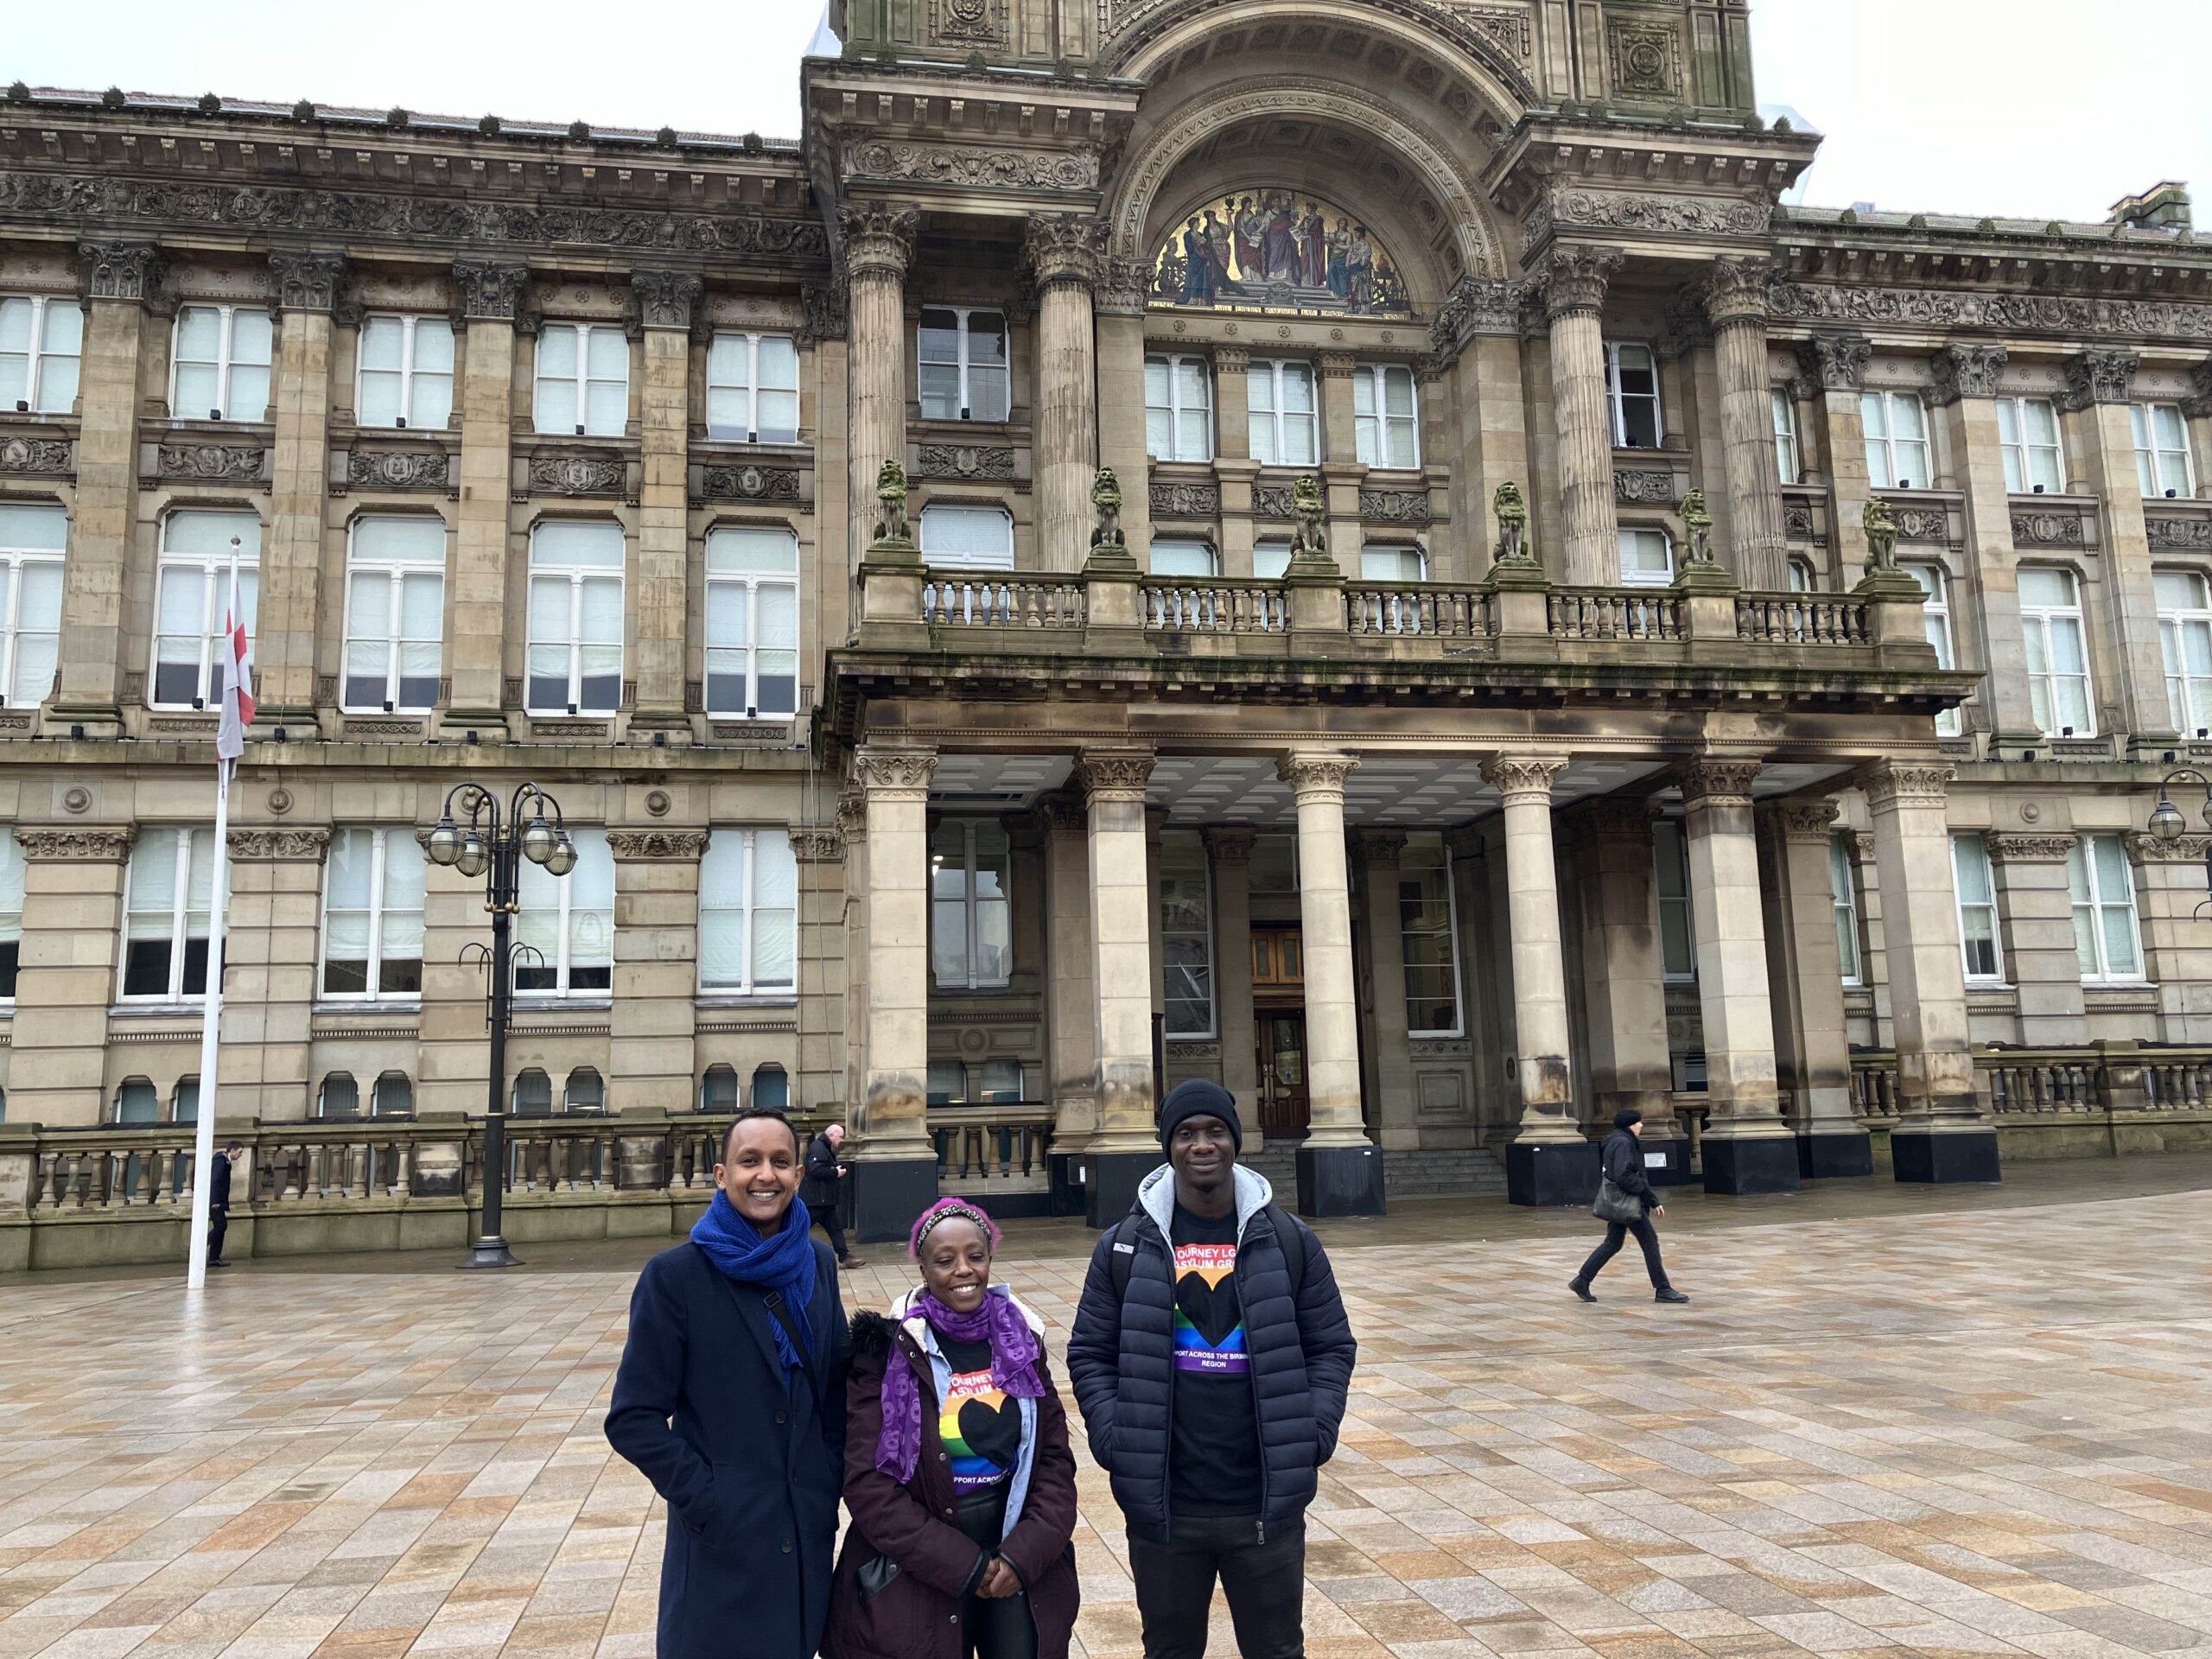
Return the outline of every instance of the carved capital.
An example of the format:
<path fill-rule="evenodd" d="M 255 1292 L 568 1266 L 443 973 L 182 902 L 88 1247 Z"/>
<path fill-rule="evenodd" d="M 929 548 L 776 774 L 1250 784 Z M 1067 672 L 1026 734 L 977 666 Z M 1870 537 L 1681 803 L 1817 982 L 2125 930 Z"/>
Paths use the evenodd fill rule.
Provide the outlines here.
<path fill-rule="evenodd" d="M 1759 760 L 1700 756 L 1679 766 L 1675 773 L 1687 805 L 1746 806 L 1751 803 L 1753 787 L 1762 765 Z"/>
<path fill-rule="evenodd" d="M 1393 830 L 1363 830 L 1355 833 L 1354 846 L 1362 868 L 1371 869 L 1395 869 L 1402 861 L 1408 838 L 1405 833 Z"/>
<path fill-rule="evenodd" d="M 1826 843 L 1831 836 L 1838 813 L 1837 804 L 1831 798 L 1787 799 L 1776 804 L 1772 810 L 1773 818 L 1787 840 Z"/>
<path fill-rule="evenodd" d="M 168 267 L 162 250 L 151 242 L 87 242 L 79 244 L 85 297 L 93 301 L 125 301 L 145 304 L 158 299 L 161 283 Z"/>
<path fill-rule="evenodd" d="M 864 847 L 867 830 L 866 794 L 861 788 L 849 787 L 840 792 L 836 808 L 836 823 L 838 830 L 848 843 Z"/>
<path fill-rule="evenodd" d="M 2060 400 L 2062 407 L 2071 412 L 2097 404 L 2122 404 L 2131 401 L 2134 378 L 2139 365 L 2139 354 L 2131 350 L 2094 349 L 2080 353 L 2065 361 L 2066 388 Z"/>
<path fill-rule="evenodd" d="M 1076 767 L 1076 777 L 1087 802 L 1095 804 L 1103 802 L 1143 803 L 1155 759 L 1149 750 L 1093 750 L 1082 753 Z"/>
<path fill-rule="evenodd" d="M 1862 768 L 1856 779 L 1872 806 L 1878 810 L 1891 805 L 1940 808 L 1945 804 L 1948 784 L 1955 775 L 1955 768 L 1946 763 L 1932 762 L 1880 760 Z"/>
<path fill-rule="evenodd" d="M 327 851 L 331 832 L 327 827 L 299 828 L 243 828 L 228 830 L 226 839 L 229 853 L 233 859 L 267 861 L 321 862 Z"/>
<path fill-rule="evenodd" d="M 1936 406 L 1949 406 L 1963 397 L 1994 397 L 1998 393 L 2000 376 L 2008 360 L 2008 351 L 2001 345 L 1975 345 L 1955 341 L 1948 343 L 1931 358 L 1934 384 L 1930 402 Z"/>
<path fill-rule="evenodd" d="M 2146 832 L 2137 831 L 2125 836 L 2126 849 L 2134 863 L 2185 863 L 2202 867 L 2212 849 L 2212 836 L 2202 835 L 2184 835 L 2169 842 Z"/>
<path fill-rule="evenodd" d="M 1994 833 L 1983 836 L 1985 849 L 1992 865 L 2064 862 L 2077 843 L 2073 836 L 2017 833 Z"/>
<path fill-rule="evenodd" d="M 632 273 L 631 284 L 635 300 L 638 320 L 643 327 L 690 331 L 692 326 L 695 308 L 703 293 L 703 279 L 696 272 L 639 269 Z"/>
<path fill-rule="evenodd" d="M 1872 341 L 1865 335 L 1854 333 L 1820 333 L 1800 343 L 1799 359 L 1808 378 L 1828 391 L 1860 391 L 1863 387 L 1865 372 L 1872 355 Z"/>
<path fill-rule="evenodd" d="M 2183 399 L 2181 406 L 2185 416 L 2190 419 L 2212 417 L 2212 359 L 2196 365 L 2190 371 L 2191 394 Z"/>
<path fill-rule="evenodd" d="M 1537 801 L 1548 804 L 1554 784 L 1569 764 L 1565 757 L 1497 754 L 1484 761 L 1479 771 L 1484 781 L 1497 788 L 1507 804 Z"/>
<path fill-rule="evenodd" d="M 1319 354 L 1318 361 L 1320 373 L 1325 379 L 1350 379 L 1354 372 L 1357 363 L 1355 353 L 1341 351 L 1325 351 Z"/>
<path fill-rule="evenodd" d="M 842 864 L 845 857 L 846 841 L 843 834 L 835 829 L 807 829 L 790 831 L 789 841 L 795 861 L 799 863 Z"/>
<path fill-rule="evenodd" d="M 1123 316 L 1142 316 L 1147 309 L 1147 297 L 1154 276 L 1152 264 L 1143 260 L 1113 254 L 1105 259 L 1095 295 L 1095 304 L 1100 314 Z"/>
<path fill-rule="evenodd" d="M 1646 843 L 1649 842 L 1655 810 L 1649 799 L 1638 795 L 1602 797 L 1581 804 L 1573 810 L 1575 831 L 1608 839 L 1629 839 Z"/>
<path fill-rule="evenodd" d="M 1554 247 L 1541 267 L 1547 315 L 1554 320 L 1580 313 L 1595 313 L 1601 308 L 1611 277 L 1624 263 L 1625 252 L 1614 247 L 1578 245 Z"/>
<path fill-rule="evenodd" d="M 1474 338 L 1484 335 L 1517 337 L 1522 330 L 1524 315 L 1536 286 L 1522 281 L 1463 276 L 1440 305 L 1430 327 L 1431 350 L 1446 365 L 1455 360 Z"/>
<path fill-rule="evenodd" d="M 1715 330 L 1745 324 L 1765 327 L 1768 314 L 1767 294 L 1771 276 L 1764 264 L 1738 260 L 1724 260 L 1716 264 L 1701 283 L 1700 296 L 1707 320 Z"/>
<path fill-rule="evenodd" d="M 293 310 L 329 312 L 336 308 L 338 292 L 346 274 L 346 260 L 343 253 L 272 251 L 269 257 L 275 310 L 278 315 Z"/>
<path fill-rule="evenodd" d="M 665 860 L 697 861 L 703 854 L 709 840 L 707 831 L 650 830 L 608 830 L 606 840 L 614 859 L 626 861 Z"/>
<path fill-rule="evenodd" d="M 1349 773 L 1360 764 L 1357 756 L 1333 751 L 1294 751 L 1278 758 L 1277 772 L 1279 780 L 1292 786 L 1300 801 L 1333 799 L 1341 803 Z"/>
<path fill-rule="evenodd" d="M 871 744 L 858 748 L 854 758 L 854 772 L 870 801 L 925 801 L 938 756 L 933 749 L 893 747 Z"/>
<path fill-rule="evenodd" d="M 127 855 L 137 835 L 136 826 L 128 825 L 111 828 L 45 829 L 17 827 L 15 835 L 26 859 L 32 861 L 118 861 Z"/>
<path fill-rule="evenodd" d="M 1486 856 L 1488 842 L 1485 833 L 1480 824 L 1471 823 L 1451 827 L 1444 832 L 1444 842 L 1448 855 L 1454 861 L 1468 861 L 1481 860 Z"/>
<path fill-rule="evenodd" d="M 1201 832 L 1216 868 L 1247 867 L 1251 861 L 1257 836 L 1254 830 L 1240 825 L 1209 826 Z"/>
<path fill-rule="evenodd" d="M 849 329 L 849 292 L 846 280 L 841 276 L 832 279 L 803 282 L 800 290 L 805 321 L 801 331 L 802 340 L 817 341 L 844 338 Z"/>
<path fill-rule="evenodd" d="M 531 276 L 528 266 L 517 264 L 461 259 L 454 262 L 451 270 L 461 296 L 463 319 L 515 322 L 521 320 L 524 300 Z"/>
<path fill-rule="evenodd" d="M 1039 293 L 1061 283 L 1090 289 L 1098 283 L 1104 269 L 1107 228 L 1103 221 L 1082 213 L 1033 214 L 1027 221 L 1023 253 Z"/>
<path fill-rule="evenodd" d="M 1250 353 L 1249 348 L 1240 346 L 1218 345 L 1213 347 L 1211 354 L 1217 372 L 1244 374 L 1249 372 Z"/>
<path fill-rule="evenodd" d="M 864 274 L 880 274 L 903 280 L 911 263 L 919 222 L 918 210 L 909 207 L 866 202 L 844 204 L 840 212 L 840 228 L 844 247 L 848 279 Z"/>

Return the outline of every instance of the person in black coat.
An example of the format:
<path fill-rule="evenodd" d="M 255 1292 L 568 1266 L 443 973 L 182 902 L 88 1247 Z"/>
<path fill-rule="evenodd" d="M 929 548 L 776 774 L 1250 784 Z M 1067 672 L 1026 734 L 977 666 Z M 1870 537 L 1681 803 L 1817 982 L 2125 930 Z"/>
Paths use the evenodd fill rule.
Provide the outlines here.
<path fill-rule="evenodd" d="M 800 1193 L 813 1224 L 823 1228 L 840 1264 L 849 1269 L 867 1265 L 862 1259 L 850 1255 L 842 1230 L 841 1211 L 842 1182 L 848 1172 L 839 1159 L 845 1132 L 842 1124 L 832 1123 L 821 1131 L 809 1146 L 804 1160 L 804 1177 Z"/>
<path fill-rule="evenodd" d="M 1585 1302 L 1594 1302 L 1591 1281 L 1622 1249 L 1625 1236 L 1632 1231 L 1642 1249 L 1656 1302 L 1685 1304 L 1689 1298 L 1671 1286 L 1662 1259 L 1658 1237 L 1649 1217 L 1665 1214 L 1649 1181 L 1640 1141 L 1643 1130 L 1642 1113 L 1632 1106 L 1616 1112 L 1613 1128 L 1601 1148 L 1601 1173 L 1620 1192 L 1643 1206 L 1644 1214 L 1631 1221 L 1609 1221 L 1605 1240 L 1592 1253 L 1569 1287 Z"/>
<path fill-rule="evenodd" d="M 213 1160 L 210 1175 L 210 1198 L 207 1248 L 207 1266 L 222 1268 L 229 1265 L 222 1255 L 227 1229 L 227 1211 L 231 1204 L 234 1166 L 245 1154 L 245 1143 L 234 1141 L 226 1145 L 223 1153 Z"/>
<path fill-rule="evenodd" d="M 1234 1097 L 1217 1084 L 1191 1080 L 1170 1093 L 1160 1113 L 1169 1165 L 1145 1178 L 1129 1217 L 1102 1236 L 1090 1266 L 1068 1347 L 1069 1370 L 1095 1458 L 1108 1472 L 1126 1523 L 1147 1659 L 1194 1659 L 1205 1649 L 1207 1614 L 1217 1576 L 1228 1599 L 1239 1652 L 1248 1659 L 1297 1659 L 1303 1652 L 1304 1513 L 1318 1491 L 1318 1469 L 1335 1451 L 1357 1350 L 1327 1257 L 1309 1229 L 1274 1203 L 1269 1183 L 1236 1163 L 1242 1131 Z"/>
<path fill-rule="evenodd" d="M 811 1236 L 804 1204 L 797 1198 L 801 1162 L 797 1132 L 779 1113 L 747 1110 L 731 1125 L 715 1173 L 717 1193 L 688 1242 L 654 1257 L 639 1274 L 605 1428 L 610 1445 L 645 1475 L 669 1505 L 656 1644 L 658 1659 L 811 1659 L 826 1624 L 843 1463 L 848 1335 L 836 1263 L 828 1247 Z"/>

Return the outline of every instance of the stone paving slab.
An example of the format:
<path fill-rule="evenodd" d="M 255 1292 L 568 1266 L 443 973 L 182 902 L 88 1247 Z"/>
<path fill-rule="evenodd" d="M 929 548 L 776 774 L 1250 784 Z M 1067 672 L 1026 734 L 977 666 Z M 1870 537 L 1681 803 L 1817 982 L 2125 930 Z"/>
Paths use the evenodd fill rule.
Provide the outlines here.
<path fill-rule="evenodd" d="M 2203 1192 L 2153 1192 L 2056 1204 L 2044 1193 L 1953 1192 L 1922 1203 L 1879 1184 L 1760 1208 L 1677 1198 L 1669 1255 L 1692 1306 L 1656 1307 L 1624 1255 L 1586 1308 L 1563 1289 L 1590 1236 L 1587 1219 L 1431 1205 L 1324 1230 L 1363 1344 L 1350 1420 L 1311 1519 L 1306 1605 L 1313 1659 L 1662 1659 L 2007 1655 L 2082 1659 L 2212 1649 L 2212 1287 L 2202 1267 Z M 400 1658 L 649 1659 L 664 1510 L 600 1435 L 638 1250 L 493 1278 L 395 1258 L 376 1272 L 236 1270 L 191 1303 L 172 1279 L 148 1274 L 15 1278 L 0 1284 L 0 1655 L 8 1659 Z M 1084 1461 L 1078 1551 L 1086 1605 L 1077 1639 L 1085 1659 L 1139 1653 L 1124 1544 L 1103 1475 Z M 1064 1342 L 1088 1237 L 1068 1223 L 1015 1228 L 1005 1266 Z M 850 1276 L 848 1301 L 880 1306 L 905 1279 L 880 1264 Z M 2107 1164 L 2076 1191 L 2124 1191 Z M 1213 1651 L 1236 1651 L 1218 1605 Z"/>

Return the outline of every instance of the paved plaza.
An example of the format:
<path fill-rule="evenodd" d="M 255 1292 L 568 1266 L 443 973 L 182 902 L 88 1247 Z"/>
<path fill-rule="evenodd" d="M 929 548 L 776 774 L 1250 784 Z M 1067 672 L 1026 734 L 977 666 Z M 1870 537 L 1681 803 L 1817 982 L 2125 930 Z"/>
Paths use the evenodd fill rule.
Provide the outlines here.
<path fill-rule="evenodd" d="M 1586 1308 L 1563 1288 L 1592 1232 L 1586 1217 L 1516 1214 L 1495 1205 L 1404 1205 L 1392 1219 L 1324 1227 L 1363 1346 L 1349 1422 L 1312 1518 L 1306 1617 L 1315 1659 L 1578 1656 L 1659 1659 L 1801 1654 L 2031 1654 L 2077 1659 L 2212 1646 L 2212 1294 L 2202 1263 L 2211 1169 L 2200 1160 L 2027 1172 L 2004 1190 L 1918 1193 L 1868 1182 L 1772 1202 L 1680 1199 L 1668 1227 L 1670 1258 L 1692 1306 L 1655 1307 L 1627 1252 Z M 193 1306 L 172 1281 L 146 1274 L 0 1281 L 0 1654 L 10 1659 L 242 1659 L 649 1656 L 664 1510 L 600 1433 L 639 1249 L 550 1252 L 507 1276 L 466 1275 L 410 1258 L 233 1269 Z M 1091 1659 L 1139 1650 L 1122 1544 L 1103 1477 L 1084 1461 L 1082 1651 Z M 1065 1337 L 1087 1236 L 1070 1223 L 1015 1226 L 1008 1274 Z M 853 1275 L 851 1300 L 880 1303 L 901 1277 L 878 1266 Z M 1235 1651 L 1223 1618 L 1213 1651 Z"/>

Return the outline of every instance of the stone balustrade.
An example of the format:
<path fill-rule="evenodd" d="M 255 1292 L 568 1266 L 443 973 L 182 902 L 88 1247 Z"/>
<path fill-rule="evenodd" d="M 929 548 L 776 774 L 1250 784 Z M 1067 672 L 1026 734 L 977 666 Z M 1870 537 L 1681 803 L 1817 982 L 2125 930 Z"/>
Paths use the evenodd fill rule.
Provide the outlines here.
<path fill-rule="evenodd" d="M 1226 633 L 1281 633 L 1288 628 L 1287 593 L 1283 582 L 1225 579 L 1147 579 L 1141 589 L 1145 627 L 1148 631 Z"/>
<path fill-rule="evenodd" d="M 1864 645 L 1872 639 L 1868 602 L 1853 596 L 1791 592 L 1788 593 L 1747 593 L 1738 595 L 1736 610 L 1738 637 L 1745 640 L 1796 645 Z"/>
<path fill-rule="evenodd" d="M 1976 1089 L 1983 1107 L 2001 1131 L 2005 1159 L 2212 1147 L 2212 1047 L 2139 1045 L 2131 1041 L 2107 1041 L 2076 1048 L 2044 1049 L 1986 1047 L 1974 1052 Z M 1853 1115 L 1869 1128 L 1894 1125 L 1899 1113 L 1899 1096 L 1895 1055 L 1888 1051 L 1858 1051 L 1852 1055 Z"/>
<path fill-rule="evenodd" d="M 1497 630 L 1491 593 L 1481 588 L 1441 583 L 1361 583 L 1345 585 L 1346 631 L 1351 636 L 1424 635 L 1450 639 L 1486 639 Z"/>
<path fill-rule="evenodd" d="M 1679 640 L 1686 637 L 1683 607 L 1678 600 L 1664 589 L 1638 588 L 1565 588 L 1554 589 L 1548 596 L 1547 632 L 1557 639 L 1578 640 Z"/>
<path fill-rule="evenodd" d="M 1084 591 L 1082 583 L 1067 579 L 941 570 L 928 571 L 922 588 L 922 619 L 931 626 L 1022 630 L 1081 628 L 1084 620 Z"/>

